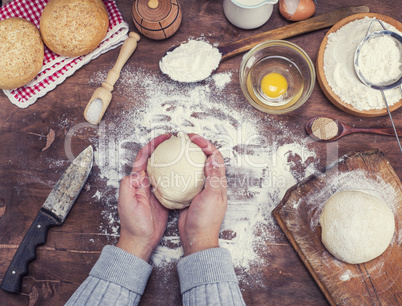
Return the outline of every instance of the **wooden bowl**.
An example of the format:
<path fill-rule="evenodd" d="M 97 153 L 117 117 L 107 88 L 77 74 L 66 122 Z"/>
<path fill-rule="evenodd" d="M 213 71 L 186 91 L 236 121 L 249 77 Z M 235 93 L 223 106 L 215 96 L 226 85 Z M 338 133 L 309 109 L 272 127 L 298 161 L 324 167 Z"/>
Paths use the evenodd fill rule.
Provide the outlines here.
<path fill-rule="evenodd" d="M 182 17 L 182 12 L 178 0 L 137 0 L 133 2 L 132 12 L 132 16 L 135 26 L 142 34 L 151 39 L 160 40 L 165 39 L 173 35 L 178 29 L 181 23 Z"/>
<path fill-rule="evenodd" d="M 402 24 L 396 20 L 390 17 L 384 15 L 373 13 L 362 13 L 358 14 L 352 15 L 343 19 L 334 25 L 328 32 L 324 38 L 320 46 L 317 58 L 316 66 L 317 74 L 317 78 L 320 86 L 327 98 L 336 106 L 340 109 L 350 114 L 358 116 L 367 117 L 371 117 L 382 116 L 387 114 L 387 108 L 380 109 L 376 109 L 365 111 L 355 109 L 352 105 L 344 102 L 334 93 L 329 85 L 324 73 L 324 54 L 325 50 L 328 40 L 328 35 L 335 32 L 342 27 L 352 21 L 366 17 L 374 17 L 387 23 L 393 26 L 400 31 L 402 31 Z M 390 107 L 391 112 L 399 108 L 402 104 L 402 99 Z"/>

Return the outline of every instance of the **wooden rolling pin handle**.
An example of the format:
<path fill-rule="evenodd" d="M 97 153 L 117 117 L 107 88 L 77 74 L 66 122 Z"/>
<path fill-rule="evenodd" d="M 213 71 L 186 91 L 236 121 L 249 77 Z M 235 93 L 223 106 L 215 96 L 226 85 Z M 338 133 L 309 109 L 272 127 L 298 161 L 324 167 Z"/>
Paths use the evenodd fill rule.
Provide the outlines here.
<path fill-rule="evenodd" d="M 370 12 L 368 6 L 359 6 L 357 7 L 349 7 L 341 9 L 328 13 L 290 24 L 283 27 L 258 34 L 239 40 L 227 45 L 219 47 L 218 50 L 223 54 L 221 61 L 225 60 L 233 56 L 247 51 L 259 44 L 268 40 L 281 39 L 287 38 L 332 26 L 344 18 L 353 14 Z"/>
<path fill-rule="evenodd" d="M 130 32 L 128 38 L 124 42 L 120 51 L 119 55 L 113 68 L 109 72 L 106 79 L 103 83 L 102 86 L 108 90 L 113 92 L 113 87 L 119 78 L 121 70 L 135 50 L 137 46 L 137 42 L 140 40 L 140 36 L 134 32 Z"/>

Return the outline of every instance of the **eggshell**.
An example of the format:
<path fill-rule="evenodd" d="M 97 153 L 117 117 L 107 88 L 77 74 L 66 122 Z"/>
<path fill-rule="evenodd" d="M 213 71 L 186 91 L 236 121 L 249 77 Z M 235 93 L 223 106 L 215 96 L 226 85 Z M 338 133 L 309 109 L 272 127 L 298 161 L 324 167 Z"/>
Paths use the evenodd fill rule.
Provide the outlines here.
<path fill-rule="evenodd" d="M 287 19 L 291 21 L 297 21 L 304 20 L 310 17 L 314 14 L 315 10 L 315 3 L 311 0 L 279 0 L 279 10 L 282 16 Z"/>

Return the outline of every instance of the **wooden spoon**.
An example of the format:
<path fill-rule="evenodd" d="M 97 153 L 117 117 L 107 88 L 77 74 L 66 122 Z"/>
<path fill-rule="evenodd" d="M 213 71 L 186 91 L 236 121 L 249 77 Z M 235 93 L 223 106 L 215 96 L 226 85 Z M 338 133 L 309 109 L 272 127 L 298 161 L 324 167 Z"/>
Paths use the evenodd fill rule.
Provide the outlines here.
<path fill-rule="evenodd" d="M 394 129 L 392 128 L 362 128 L 354 127 L 350 126 L 330 117 L 326 116 L 318 116 L 310 119 L 306 124 L 306 130 L 309 135 L 314 139 L 318 141 L 328 142 L 337 140 L 342 137 L 354 133 L 366 133 L 384 135 L 391 136 L 395 136 Z M 336 134 L 337 135 L 333 137 L 326 140 L 325 137 L 320 137 L 315 134 L 318 134 L 314 129 L 314 132 L 312 128 L 314 122 L 320 118 L 328 118 L 328 124 L 331 124 L 330 121 L 331 120 L 336 124 L 338 129 Z M 398 136 L 402 136 L 402 129 L 397 129 Z"/>
<path fill-rule="evenodd" d="M 238 54 L 248 51 L 260 43 L 270 40 L 279 40 L 318 30 L 332 26 L 341 20 L 351 15 L 359 13 L 365 13 L 369 12 L 369 8 L 366 6 L 359 6 L 355 7 L 351 7 L 345 8 L 297 22 L 286 25 L 286 26 L 248 37 L 217 48 L 222 55 L 221 62 Z M 181 45 L 181 43 L 167 50 L 167 53 L 172 51 Z M 194 82 L 201 81 L 202 80 L 197 80 Z M 212 74 L 215 71 L 211 71 Z"/>
<path fill-rule="evenodd" d="M 115 64 L 108 74 L 106 80 L 102 83 L 102 87 L 97 88 L 94 92 L 87 105 L 84 111 L 84 116 L 87 121 L 92 124 L 97 125 L 101 120 L 112 99 L 112 92 L 114 88 L 114 84 L 116 83 L 120 76 L 120 72 L 124 65 L 131 56 L 135 50 L 137 46 L 137 42 L 140 40 L 140 36 L 136 33 L 130 32 L 128 38 L 124 42 L 122 46 L 118 57 Z"/>

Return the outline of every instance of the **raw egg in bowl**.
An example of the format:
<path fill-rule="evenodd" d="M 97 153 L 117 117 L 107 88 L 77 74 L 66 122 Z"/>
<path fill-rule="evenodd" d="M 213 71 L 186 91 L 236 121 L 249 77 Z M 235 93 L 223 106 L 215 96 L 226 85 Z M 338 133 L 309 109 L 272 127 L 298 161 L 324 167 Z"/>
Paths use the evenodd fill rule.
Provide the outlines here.
<path fill-rule="evenodd" d="M 256 108 L 264 112 L 274 114 L 284 114 L 293 111 L 305 103 L 310 96 L 314 88 L 316 75 L 314 66 L 309 56 L 301 48 L 294 44 L 283 40 L 270 40 L 256 46 L 244 55 L 240 68 L 240 82 L 243 93 L 249 102 Z"/>

